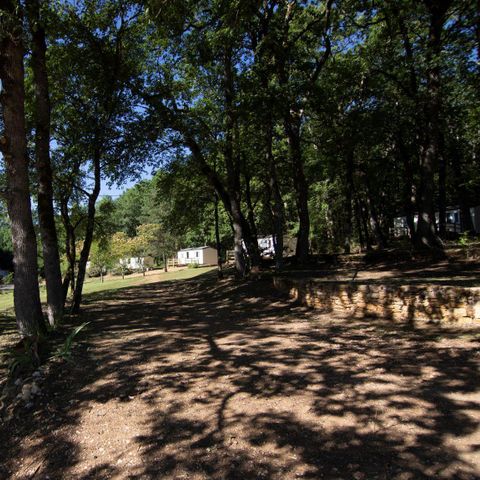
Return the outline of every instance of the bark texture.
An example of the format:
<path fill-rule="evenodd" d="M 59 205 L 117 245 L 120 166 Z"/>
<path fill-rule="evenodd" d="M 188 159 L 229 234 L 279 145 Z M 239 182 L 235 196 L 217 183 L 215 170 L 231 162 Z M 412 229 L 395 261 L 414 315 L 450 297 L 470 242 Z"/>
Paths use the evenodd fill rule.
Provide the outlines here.
<path fill-rule="evenodd" d="M 28 0 L 27 8 L 32 39 L 32 67 L 34 79 L 35 99 L 35 150 L 38 185 L 37 199 L 39 222 L 42 242 L 47 295 L 47 308 L 48 320 L 51 327 L 55 327 L 61 320 L 63 312 L 63 295 L 59 253 L 53 201 L 52 172 L 50 157 L 50 106 L 48 74 L 46 64 L 46 49 L 45 32 L 40 15 L 39 0 Z"/>
<path fill-rule="evenodd" d="M 416 236 L 416 247 L 425 248 L 442 247 L 442 243 L 436 234 L 434 194 L 435 196 L 434 179 L 435 171 L 440 164 L 442 153 L 441 149 L 442 145 L 440 128 L 441 122 L 441 70 L 439 59 L 442 48 L 442 33 L 447 11 L 451 4 L 451 0 L 423 0 L 430 17 L 427 53 L 427 77 L 425 110 L 427 115 L 425 129 L 425 140 L 421 155 L 420 170 L 420 183 L 418 203 L 419 215 Z"/>
<path fill-rule="evenodd" d="M 2 84 L 0 99 L 2 108 L 4 129 L 0 138 L 0 144 L 5 163 L 7 187 L 6 192 L 8 213 L 10 218 L 14 259 L 14 302 L 17 325 L 22 336 L 35 338 L 44 327 L 44 323 L 40 301 L 38 280 L 37 247 L 31 211 L 24 106 L 24 78 L 22 33 L 21 22 L 15 15 L 16 6 L 14 2 L 0 0 L 0 11 L 5 14 L 0 17 L 2 36 L 0 40 L 0 77 Z"/>

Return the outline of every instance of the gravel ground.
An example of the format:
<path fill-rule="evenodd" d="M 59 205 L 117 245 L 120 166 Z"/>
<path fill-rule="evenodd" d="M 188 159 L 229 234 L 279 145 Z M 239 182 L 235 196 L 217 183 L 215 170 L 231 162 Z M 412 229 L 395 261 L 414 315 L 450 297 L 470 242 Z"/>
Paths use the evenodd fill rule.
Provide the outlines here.
<path fill-rule="evenodd" d="M 79 321 L 91 321 L 87 332 L 76 346 L 71 362 L 55 361 L 19 386 L 36 384 L 40 391 L 26 401 L 19 397 L 0 426 L 0 479 L 295 479 L 480 479 L 480 337 L 478 331 L 432 326 L 411 328 L 377 320 L 334 318 L 301 308 L 274 291 L 269 280 L 237 284 L 230 280 L 218 282 L 208 274 L 200 279 L 147 285 L 118 291 L 107 299 L 89 300 Z"/>

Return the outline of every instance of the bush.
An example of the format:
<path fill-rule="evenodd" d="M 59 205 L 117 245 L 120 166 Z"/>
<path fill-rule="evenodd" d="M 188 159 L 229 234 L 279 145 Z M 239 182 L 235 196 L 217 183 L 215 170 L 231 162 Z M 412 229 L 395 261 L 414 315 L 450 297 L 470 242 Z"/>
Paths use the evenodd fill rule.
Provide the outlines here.
<path fill-rule="evenodd" d="M 190 263 L 188 264 L 188 268 L 198 268 L 200 267 L 199 263 L 195 262 Z"/>
<path fill-rule="evenodd" d="M 458 240 L 458 244 L 462 247 L 469 247 L 473 242 L 471 238 L 470 237 L 468 232 L 463 232 L 460 236 Z"/>
<path fill-rule="evenodd" d="M 113 275 L 116 276 L 128 275 L 132 273 L 133 273 L 131 269 L 128 268 L 116 267 L 109 272 Z"/>
<path fill-rule="evenodd" d="M 96 265 L 91 265 L 87 273 L 89 277 L 98 277 L 100 276 L 102 272 L 102 268 L 101 267 Z"/>

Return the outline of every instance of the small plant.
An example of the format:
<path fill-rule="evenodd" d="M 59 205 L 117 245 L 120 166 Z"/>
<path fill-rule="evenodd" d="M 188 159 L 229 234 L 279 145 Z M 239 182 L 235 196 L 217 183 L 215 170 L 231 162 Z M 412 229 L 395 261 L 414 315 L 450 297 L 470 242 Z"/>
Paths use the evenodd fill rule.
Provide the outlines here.
<path fill-rule="evenodd" d="M 38 339 L 36 340 L 26 338 L 18 342 L 14 347 L 10 349 L 6 355 L 9 374 L 10 377 L 19 372 L 31 369 L 39 365 L 38 348 Z"/>
<path fill-rule="evenodd" d="M 472 242 L 468 232 L 463 232 L 460 236 L 458 240 L 458 244 L 462 247 L 466 248 L 469 247 Z"/>
<path fill-rule="evenodd" d="M 193 262 L 188 264 L 188 268 L 192 269 L 195 268 L 199 268 L 199 266 L 200 266 L 198 262 Z"/>
<path fill-rule="evenodd" d="M 73 329 L 73 330 L 68 336 L 62 345 L 56 349 L 52 356 L 53 357 L 57 357 L 61 358 L 65 360 L 69 360 L 71 356 L 73 342 L 75 338 L 90 322 L 85 322 L 80 325 Z"/>
<path fill-rule="evenodd" d="M 34 365 L 34 362 L 32 356 L 29 352 L 15 352 L 8 355 L 9 359 L 8 364 L 8 374 L 10 378 L 17 372 L 31 369 Z"/>

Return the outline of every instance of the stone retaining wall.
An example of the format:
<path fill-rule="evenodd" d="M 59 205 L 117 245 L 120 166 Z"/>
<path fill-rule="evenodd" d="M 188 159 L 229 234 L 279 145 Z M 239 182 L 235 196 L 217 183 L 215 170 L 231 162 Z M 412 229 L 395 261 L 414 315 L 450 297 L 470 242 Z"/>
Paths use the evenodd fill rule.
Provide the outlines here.
<path fill-rule="evenodd" d="M 427 321 L 445 322 L 480 323 L 480 287 L 464 287 L 426 284 L 364 283 L 356 282 L 326 281 L 280 277 L 274 277 L 274 286 L 279 290 L 286 293 L 304 305 L 316 308 L 325 313 L 332 313 L 339 316 L 352 316 L 356 318 L 371 317 L 380 317 L 402 322 Z"/>

